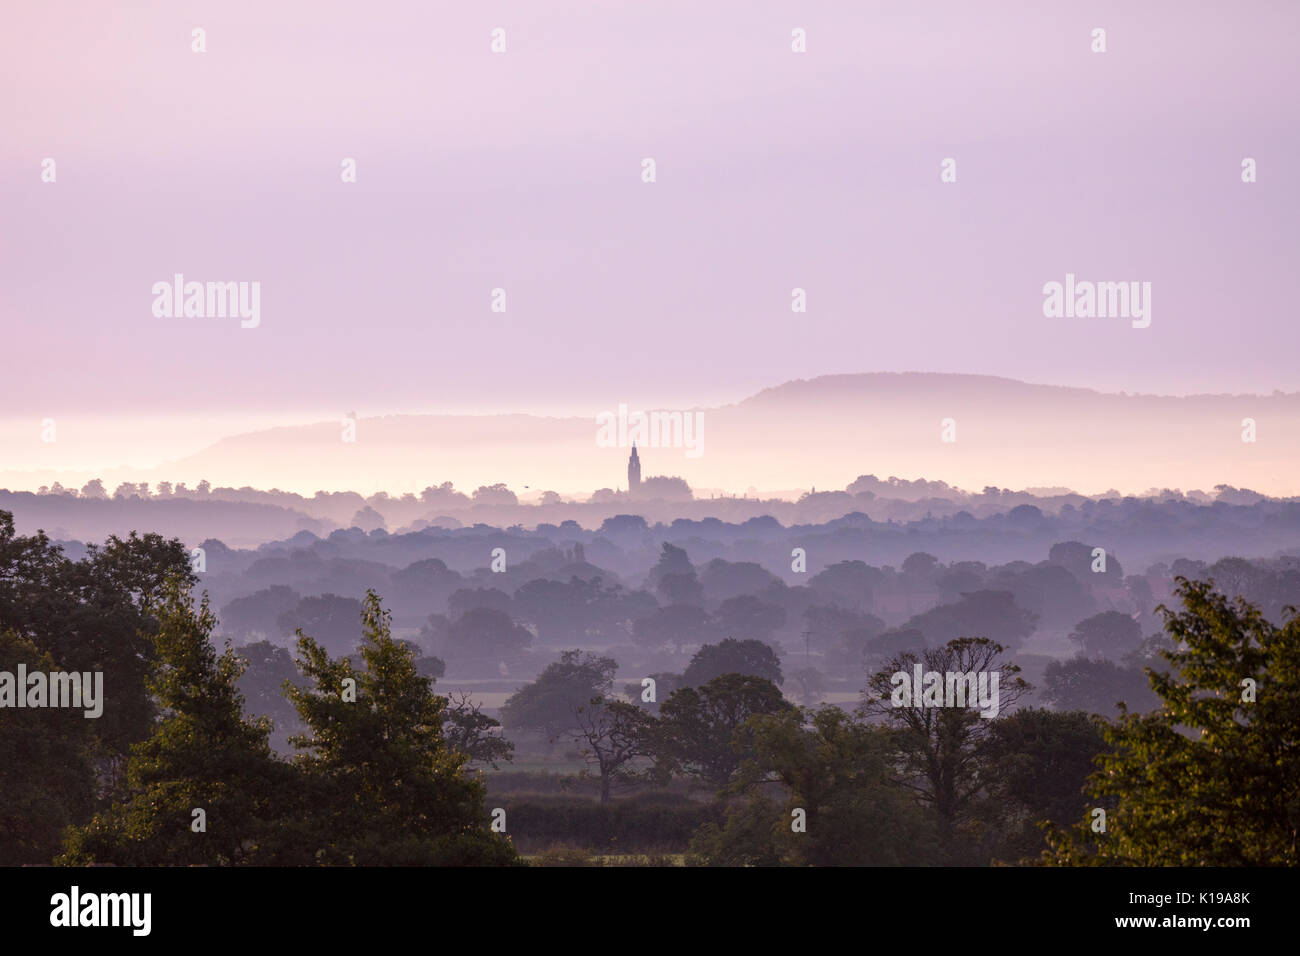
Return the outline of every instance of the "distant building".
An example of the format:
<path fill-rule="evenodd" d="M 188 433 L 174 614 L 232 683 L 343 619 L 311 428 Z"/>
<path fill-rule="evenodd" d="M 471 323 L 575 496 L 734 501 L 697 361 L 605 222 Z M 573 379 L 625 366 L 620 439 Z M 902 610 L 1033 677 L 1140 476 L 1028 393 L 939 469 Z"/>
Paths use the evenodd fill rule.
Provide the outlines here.
<path fill-rule="evenodd" d="M 628 474 L 629 496 L 635 496 L 641 482 L 641 466 L 637 452 L 635 442 L 633 442 L 631 453 L 628 463 Z"/>

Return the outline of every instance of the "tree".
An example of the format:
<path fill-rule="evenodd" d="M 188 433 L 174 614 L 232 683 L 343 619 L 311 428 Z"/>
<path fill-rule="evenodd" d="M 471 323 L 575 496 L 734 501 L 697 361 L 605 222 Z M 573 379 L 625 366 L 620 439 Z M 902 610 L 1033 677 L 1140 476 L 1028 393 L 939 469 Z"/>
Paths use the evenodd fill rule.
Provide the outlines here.
<path fill-rule="evenodd" d="M 365 865 L 499 865 L 517 862 L 511 842 L 487 831 L 483 784 L 461 772 L 468 756 L 451 748 L 441 732 L 447 700 L 434 694 L 429 680 L 417 673 L 413 652 L 391 637 L 391 618 L 374 591 L 368 591 L 364 604 L 360 653 L 363 669 L 354 669 L 349 659 L 332 660 L 325 649 L 313 639 L 299 631 L 299 665 L 311 684 L 306 689 L 287 685 L 286 691 L 310 733 L 293 740 L 304 751 L 295 762 L 305 775 L 312 816 L 303 839 L 320 862 Z"/>
<path fill-rule="evenodd" d="M 109 537 L 104 546 L 89 545 L 82 560 L 72 561 L 41 531 L 31 536 L 16 535 L 11 512 L 0 511 L 0 628 L 10 628 L 66 669 L 111 674 L 114 704 L 93 726 L 96 737 L 115 762 L 125 754 L 130 743 L 144 739 L 151 732 L 154 709 L 146 685 L 152 648 L 150 637 L 157 624 L 146 607 L 170 578 L 179 577 L 187 588 L 196 581 L 183 543 L 154 534 Z"/>
<path fill-rule="evenodd" d="M 667 542 L 663 542 L 659 559 L 650 572 L 647 584 L 648 589 L 653 590 L 657 589 L 660 581 L 666 574 L 682 574 L 695 575 L 695 570 L 689 559 L 686 551 Z"/>
<path fill-rule="evenodd" d="M 1071 831 L 1052 834 L 1049 860 L 1067 864 L 1090 863 L 1148 866 L 1294 866 L 1300 863 L 1296 837 L 1300 826 L 1300 754 L 1293 743 L 1300 738 L 1300 620 L 1292 608 L 1283 626 L 1273 625 L 1243 597 L 1231 602 L 1209 582 L 1178 577 L 1175 592 L 1182 601 L 1182 612 L 1159 607 L 1174 648 L 1163 652 L 1171 670 L 1147 673 L 1162 706 L 1147 715 L 1122 712 L 1118 721 L 1102 728 L 1108 747 L 1089 786 L 1092 798 L 1111 802 L 1105 833 L 1093 833 L 1085 820 Z"/>
<path fill-rule="evenodd" d="M 671 605 L 702 605 L 704 601 L 704 591 L 695 573 L 692 571 L 688 573 L 670 573 L 660 576 L 656 591 L 662 600 Z"/>
<path fill-rule="evenodd" d="M 1137 621 L 1128 615 L 1115 611 L 1106 611 L 1080 621 L 1069 635 L 1070 640 L 1076 643 L 1087 656 L 1118 660 L 1134 650 L 1142 640 L 1141 627 Z"/>
<path fill-rule="evenodd" d="M 1004 585 L 1014 595 L 1014 603 L 1031 615 L 1031 622 L 1046 628 L 1067 628 L 1096 609 L 1096 603 L 1088 589 L 1064 567 L 1045 562 L 1017 573 L 1001 575 Z M 1001 635 L 994 631 L 980 631 L 983 636 Z"/>
<path fill-rule="evenodd" d="M 1067 570 L 1081 583 L 1090 585 L 1094 582 L 1105 587 L 1119 587 L 1124 578 L 1122 565 L 1114 554 L 1107 552 L 1105 571 L 1093 571 L 1095 546 L 1076 541 L 1054 543 L 1049 550 L 1049 562 L 1062 566 Z"/>
<path fill-rule="evenodd" d="M 700 575 L 700 581 L 710 602 L 719 603 L 729 598 L 750 594 L 757 594 L 780 579 L 756 562 L 729 562 L 720 558 L 714 558 L 705 565 Z"/>
<path fill-rule="evenodd" d="M 159 624 L 153 639 L 155 658 L 148 685 L 164 715 L 148 739 L 132 747 L 123 798 L 69 834 L 62 862 L 74 864 L 158 865 L 167 864 L 231 865 L 275 862 L 277 821 L 299 810 L 288 766 L 273 759 L 268 739 L 271 724 L 264 718 L 246 719 L 237 685 L 242 666 L 231 648 L 218 656 L 209 638 L 215 623 L 205 595 L 197 611 L 183 578 L 169 582 L 152 608 Z M 196 808 L 203 811 L 204 829 L 197 830 Z"/>
<path fill-rule="evenodd" d="M 81 497 L 93 499 L 107 499 L 107 493 L 101 479 L 96 478 L 89 481 L 83 486 L 80 492 Z"/>
<path fill-rule="evenodd" d="M 1080 656 L 1066 661 L 1051 661 L 1045 670 L 1043 701 L 1059 711 L 1081 711 L 1111 718 L 1122 705 L 1135 712 L 1146 712 L 1159 705 L 1159 700 L 1151 690 L 1143 669 L 1107 661 L 1095 661 Z"/>
<path fill-rule="evenodd" d="M 906 576 L 927 582 L 933 578 L 941 566 L 937 558 L 933 555 L 926 552 L 916 552 L 906 557 L 901 566 L 901 570 Z"/>
<path fill-rule="evenodd" d="M 596 655 L 576 650 L 562 652 L 559 660 L 548 665 L 534 681 L 521 688 L 505 701 L 501 709 L 502 722 L 506 728 L 536 729 L 547 733 L 552 739 L 574 728 L 574 712 L 589 703 L 593 697 L 602 697 L 611 689 L 618 664 L 613 658 Z"/>
<path fill-rule="evenodd" d="M 707 644 L 700 648 L 692 658 L 683 676 L 683 686 L 697 687 L 722 674 L 738 674 L 759 676 L 779 685 L 784 681 L 779 658 L 772 646 L 757 640 L 738 640 L 729 637 L 716 644 Z"/>
<path fill-rule="evenodd" d="M 91 761 L 94 740 L 82 710 L 50 707 L 4 710 L 0 722 L 0 838 L 0 866 L 50 863 L 60 848 L 63 827 L 86 822 L 93 811 L 96 779 Z M 29 672 L 53 673 L 60 670 L 51 657 L 41 652 L 35 644 L 11 631 L 0 629 L 0 671 L 13 675 L 21 662 Z M 26 694 L 27 687 L 15 687 L 17 694 Z"/>
<path fill-rule="evenodd" d="M 473 610 L 486 608 L 508 613 L 512 610 L 512 602 L 509 594 L 499 588 L 460 588 L 452 593 L 447 601 L 448 615 L 453 620 L 462 616 Z"/>
<path fill-rule="evenodd" d="M 438 643 L 438 652 L 452 665 L 489 665 L 494 669 L 500 664 L 516 660 L 532 641 L 532 634 L 525 628 L 515 623 L 508 613 L 490 608 L 474 608 L 449 624 Z"/>
<path fill-rule="evenodd" d="M 294 611 L 302 600 L 301 596 L 292 588 L 285 585 L 273 585 L 248 595 L 236 598 L 227 603 L 220 613 L 220 631 L 236 637 L 257 637 L 268 638 L 282 633 L 279 623 L 280 617 Z"/>
<path fill-rule="evenodd" d="M 713 637 L 717 632 L 712 618 L 704 609 L 695 605 L 684 604 L 658 608 L 645 617 L 637 619 L 633 625 L 633 637 L 638 644 L 647 647 L 659 647 L 667 643 L 672 643 L 679 654 L 683 645 L 701 643 Z"/>
<path fill-rule="evenodd" d="M 691 501 L 694 495 L 688 483 L 683 479 L 677 476 L 647 476 L 642 482 L 637 492 L 637 497 L 648 500 L 661 499 L 665 501 Z"/>
<path fill-rule="evenodd" d="M 652 717 L 642 709 L 627 702 L 597 696 L 573 709 L 573 739 L 583 747 L 581 752 L 587 761 L 597 766 L 602 806 L 608 805 L 614 784 L 634 779 L 629 764 L 636 758 L 651 754 L 651 728 L 654 722 Z"/>
<path fill-rule="evenodd" d="M 500 721 L 481 713 L 480 705 L 472 701 L 467 693 L 461 692 L 449 695 L 445 713 L 444 734 L 448 744 L 452 749 L 466 755 L 470 762 L 486 763 L 498 770 L 498 761 L 512 761 L 515 745 L 495 732 L 501 725 Z"/>
<path fill-rule="evenodd" d="M 289 757 L 293 751 L 288 739 L 304 729 L 298 720 L 296 711 L 284 695 L 283 688 L 286 681 L 301 683 L 302 678 L 289 651 L 267 641 L 261 641 L 237 648 L 243 670 L 237 682 L 237 689 L 244 699 L 244 712 L 251 717 L 266 717 L 272 721 L 273 727 L 269 738 L 272 748 L 278 753 Z"/>
<path fill-rule="evenodd" d="M 472 495 L 474 505 L 481 505 L 514 506 L 518 504 L 517 496 L 503 483 L 496 483 L 490 486 L 481 486 L 474 491 Z"/>
<path fill-rule="evenodd" d="M 369 505 L 357 511 L 350 522 L 350 526 L 368 532 L 378 529 L 386 529 L 386 524 L 384 518 L 378 511 Z"/>
<path fill-rule="evenodd" d="M 807 585 L 830 603 L 848 609 L 869 611 L 874 605 L 873 587 L 878 586 L 883 580 L 882 572 L 860 560 L 847 560 L 833 564 L 811 578 Z"/>
<path fill-rule="evenodd" d="M 1018 606 L 1011 592 L 983 590 L 962 595 L 961 599 L 951 604 L 938 606 L 912 618 L 902 627 L 921 631 L 931 644 L 944 644 L 957 638 L 978 637 L 995 638 L 1006 646 L 1016 646 L 1033 632 L 1036 616 Z"/>
<path fill-rule="evenodd" d="M 1095 718 L 1079 711 L 1061 713 L 1028 707 L 994 721 L 986 755 L 990 769 L 990 828 L 996 831 L 990 847 L 992 856 L 1011 862 L 1037 858 L 1046 847 L 1043 825 L 1066 826 L 1082 818 L 1091 803 L 1083 790 L 1099 756 L 1105 749 L 1105 740 Z"/>
<path fill-rule="evenodd" d="M 356 624 L 362 613 L 362 604 L 358 600 L 329 593 L 324 595 L 304 597 L 293 610 L 282 614 L 277 622 L 283 635 L 292 635 L 299 630 L 308 631 L 332 651 L 345 653 L 354 649 L 356 638 Z"/>
<path fill-rule="evenodd" d="M 688 687 L 674 691 L 659 707 L 660 717 L 652 745 L 659 775 L 683 774 L 694 777 L 710 789 L 719 790 L 728 783 L 751 748 L 737 735 L 740 728 L 754 715 L 775 713 L 792 709 L 777 686 L 765 678 L 733 673 L 715 677 L 697 688 Z"/>
<path fill-rule="evenodd" d="M 913 793 L 938 816 L 941 836 L 950 853 L 955 855 L 971 834 L 961 830 L 971 820 L 975 803 L 986 794 L 987 749 L 994 721 L 985 718 L 972 706 L 895 705 L 896 675 L 901 674 L 911 678 L 918 663 L 924 673 L 939 673 L 946 682 L 946 674 L 986 674 L 991 688 L 993 674 L 998 674 L 998 709 L 1013 706 L 1029 689 L 1016 666 L 1001 662 L 1004 647 L 986 638 L 957 638 L 943 646 L 898 656 L 868 680 L 859 711 L 864 717 L 883 718 L 892 729 L 891 743 L 898 772 L 896 782 Z"/>
<path fill-rule="evenodd" d="M 729 809 L 726 825 L 705 824 L 692 841 L 689 862 L 710 865 L 888 865 L 927 863 L 935 858 L 933 831 L 904 792 L 891 783 L 888 734 L 883 729 L 854 719 L 838 708 L 828 706 L 808 719 L 798 708 L 754 717 L 748 723 L 755 754 L 744 766 L 733 788 L 748 795 L 749 802 Z M 788 795 L 784 809 L 765 797 L 762 790 L 774 782 Z M 794 811 L 802 811 L 807 832 L 792 832 Z"/>

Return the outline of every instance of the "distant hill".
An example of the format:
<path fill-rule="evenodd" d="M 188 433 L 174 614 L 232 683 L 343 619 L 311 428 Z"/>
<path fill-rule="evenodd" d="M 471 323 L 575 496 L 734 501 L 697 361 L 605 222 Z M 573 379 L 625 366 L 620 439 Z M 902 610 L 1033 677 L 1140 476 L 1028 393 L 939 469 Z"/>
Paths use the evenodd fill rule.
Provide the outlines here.
<path fill-rule="evenodd" d="M 640 447 L 644 475 L 680 476 L 693 486 L 735 491 L 801 488 L 842 489 L 860 475 L 921 477 L 976 491 L 990 485 L 1007 488 L 1067 487 L 1086 494 L 1115 489 L 1132 494 L 1162 487 L 1211 491 L 1220 483 L 1280 496 L 1300 493 L 1300 394 L 1163 396 L 1107 394 L 1086 389 L 1045 386 L 989 376 L 918 373 L 864 373 L 786 382 L 734 404 L 688 410 L 702 414 L 702 455 L 690 457 L 683 448 Z M 596 418 L 515 415 L 399 415 L 358 419 L 355 443 L 344 442 L 339 421 L 230 436 L 189 457 L 151 469 L 103 476 L 110 488 L 118 480 L 169 480 L 314 492 L 318 489 L 412 491 L 450 480 L 462 491 L 502 481 L 522 495 L 548 489 L 588 494 L 599 487 L 626 488 L 627 447 L 598 447 Z M 1242 442 L 1243 420 L 1254 419 L 1257 441 Z M 956 441 L 940 441 L 943 420 L 953 419 Z"/>

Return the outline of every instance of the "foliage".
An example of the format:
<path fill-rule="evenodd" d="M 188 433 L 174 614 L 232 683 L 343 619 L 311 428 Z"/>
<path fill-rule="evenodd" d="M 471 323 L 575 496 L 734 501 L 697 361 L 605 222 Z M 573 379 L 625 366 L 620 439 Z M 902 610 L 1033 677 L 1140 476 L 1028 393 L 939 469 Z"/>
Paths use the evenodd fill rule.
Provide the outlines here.
<path fill-rule="evenodd" d="M 148 683 L 163 716 L 148 739 L 132 746 L 126 769 L 125 797 L 70 833 L 62 863 L 111 863 L 119 865 L 180 864 L 232 865 L 266 861 L 261 843 L 272 836 L 275 818 L 292 812 L 297 805 L 289 767 L 274 760 L 268 742 L 269 720 L 245 718 L 237 685 L 242 665 L 230 647 L 218 656 L 208 637 L 216 623 L 205 597 L 197 610 L 183 578 L 169 581 L 152 610 L 159 623 L 153 638 L 155 665 Z M 206 832 L 196 831 L 195 809 L 204 811 Z"/>
<path fill-rule="evenodd" d="M 319 862 L 359 864 L 460 865 L 509 864 L 517 858 L 509 840 L 487 832 L 483 784 L 461 773 L 468 756 L 450 748 L 441 731 L 447 700 L 434 694 L 429 680 L 418 673 L 412 649 L 391 638 L 389 616 L 372 590 L 363 603 L 362 669 L 354 669 L 349 658 L 334 661 L 315 640 L 299 632 L 299 665 L 312 684 L 304 690 L 288 684 L 285 690 L 310 732 L 293 741 L 305 751 L 295 759 L 306 781 L 313 815 L 307 836 Z"/>
<path fill-rule="evenodd" d="M 1047 860 L 1067 864 L 1090 863 L 1150 866 L 1248 866 L 1297 864 L 1297 831 L 1300 827 L 1300 756 L 1294 742 L 1300 738 L 1300 622 L 1293 610 L 1283 626 L 1276 626 L 1241 596 L 1231 602 L 1209 582 L 1179 578 L 1176 591 L 1184 610 L 1159 609 L 1175 648 L 1162 653 L 1171 666 L 1169 673 L 1147 672 L 1162 707 L 1148 715 L 1123 712 L 1117 722 L 1103 729 L 1109 749 L 1089 785 L 1093 799 L 1113 802 L 1104 833 L 1092 831 L 1085 820 L 1070 831 L 1053 832 Z M 1249 698 L 1247 681 L 1254 681 L 1253 702 Z"/>

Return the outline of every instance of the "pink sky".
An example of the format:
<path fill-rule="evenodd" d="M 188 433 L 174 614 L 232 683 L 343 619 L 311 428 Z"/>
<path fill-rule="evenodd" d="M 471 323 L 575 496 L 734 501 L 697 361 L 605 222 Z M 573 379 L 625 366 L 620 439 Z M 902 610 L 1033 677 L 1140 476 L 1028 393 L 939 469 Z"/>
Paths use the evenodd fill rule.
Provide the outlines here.
<path fill-rule="evenodd" d="M 145 458 L 230 418 L 255 423 L 420 411 L 575 410 L 730 401 L 786 380 L 840 372 L 921 370 L 996 374 L 1041 383 L 1172 394 L 1296 390 L 1300 143 L 1296 111 L 1300 6 L 1292 2 L 1186 3 L 670 2 L 643 3 L 145 2 L 126 4 L 8 0 L 0 17 L 0 451 L 9 467 L 49 466 L 51 449 L 38 447 L 39 419 L 112 419 L 125 437 L 117 461 Z M 1123 320 L 1045 319 L 1041 287 L 1070 271 L 1082 278 L 1152 282 L 1153 324 L 1139 331 Z M 261 327 L 245 331 L 235 319 L 154 319 L 150 286 L 178 271 L 190 279 L 261 281 Z M 70 440 L 57 451 L 70 467 L 91 454 Z M 793 286 L 808 289 L 808 314 L 790 313 Z M 340 183 L 342 157 L 358 159 L 358 183 Z M 958 183 L 939 183 L 940 160 L 957 159 Z M 489 312 L 490 289 L 507 289 L 508 313 Z M 508 53 L 489 53 L 491 28 L 505 27 Z M 790 53 L 791 28 L 807 29 L 808 53 Z M 1090 30 L 1106 28 L 1108 53 L 1090 53 Z M 1244 156 L 1258 160 L 1258 183 L 1239 181 Z M 640 182 L 640 160 L 655 157 L 659 182 Z M 207 30 L 207 53 L 191 53 L 191 28 Z M 42 158 L 57 160 L 57 183 L 40 182 Z"/>

